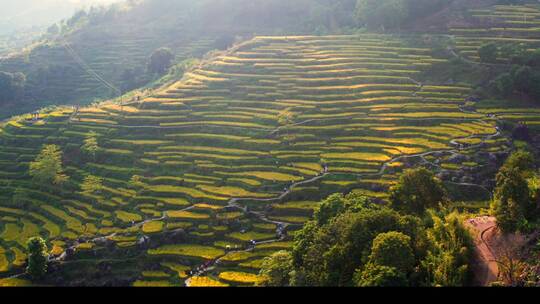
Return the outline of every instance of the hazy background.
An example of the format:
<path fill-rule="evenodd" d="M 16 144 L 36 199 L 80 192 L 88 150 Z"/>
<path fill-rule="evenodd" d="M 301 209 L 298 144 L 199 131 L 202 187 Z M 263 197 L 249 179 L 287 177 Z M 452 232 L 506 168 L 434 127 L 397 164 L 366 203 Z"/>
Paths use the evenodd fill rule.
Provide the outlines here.
<path fill-rule="evenodd" d="M 115 2 L 119 2 L 122 0 L 0 0 L 0 34 L 8 34 L 16 31 L 46 27 L 57 21 L 71 16 L 77 10 L 92 5 L 109 4 Z"/>

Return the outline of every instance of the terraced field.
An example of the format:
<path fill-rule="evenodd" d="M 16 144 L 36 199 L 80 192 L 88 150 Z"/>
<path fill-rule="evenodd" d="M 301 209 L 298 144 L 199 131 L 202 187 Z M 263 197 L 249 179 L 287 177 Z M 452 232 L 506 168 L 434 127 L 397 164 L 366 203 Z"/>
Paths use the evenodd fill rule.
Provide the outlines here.
<path fill-rule="evenodd" d="M 38 233 L 46 238 L 57 257 L 67 249 L 77 249 L 77 255 L 93 252 L 99 255 L 106 247 L 143 252 L 136 286 L 200 285 L 254 285 L 263 258 L 273 252 L 291 246 L 290 237 L 312 214 L 318 200 L 331 193 L 353 191 L 382 199 L 401 169 L 420 163 L 432 167 L 457 186 L 482 187 L 454 175 L 508 148 L 506 140 L 499 136 L 494 118 L 463 108 L 471 89 L 466 85 L 422 84 L 414 78 L 422 71 L 446 60 L 433 57 L 431 50 L 412 46 L 398 37 L 365 34 L 358 36 L 289 37 L 259 37 L 237 46 L 187 75 L 179 82 L 136 104 L 115 105 L 109 104 L 81 109 L 59 108 L 44 114 L 39 122 L 21 119 L 8 122 L 0 131 L 0 193 L 5 194 L 0 200 L 0 271 L 7 275 L 17 272 L 17 265 L 23 260 L 22 245 L 27 237 Z M 65 172 L 70 178 L 64 190 L 32 183 L 28 176 L 28 163 L 36 157 L 43 144 L 58 144 L 64 153 Z M 96 158 L 84 157 L 80 151 L 83 140 L 92 132 L 96 133 L 100 150 Z M 100 192 L 89 194 L 79 190 L 86 175 L 100 176 L 104 183 Z"/>
<path fill-rule="evenodd" d="M 26 51 L 7 56 L 0 60 L 0 70 L 10 72 L 23 72 L 27 77 L 27 84 L 26 89 L 27 99 L 34 100 L 34 104 L 26 105 L 27 109 L 10 109 L 4 113 L 0 112 L 0 118 L 8 117 L 14 113 L 21 113 L 34 111 L 36 106 L 44 106 L 52 104 L 88 104 L 98 99 L 108 99 L 119 94 L 118 90 L 123 91 L 134 89 L 127 86 L 134 81 L 140 85 L 146 85 L 151 79 L 134 80 L 137 75 L 144 74 L 148 60 L 153 51 L 160 47 L 169 47 L 176 56 L 175 64 L 191 58 L 199 58 L 214 48 L 215 39 L 209 36 L 201 38 L 193 38 L 186 34 L 165 34 L 159 30 L 154 30 L 143 33 L 139 31 L 134 31 L 132 26 L 115 27 L 115 32 L 97 35 L 87 32 L 76 33 L 68 37 L 59 37 L 52 41 L 38 45 Z"/>
<path fill-rule="evenodd" d="M 451 34 L 456 35 L 456 47 L 461 55 L 475 61 L 479 61 L 478 50 L 482 45 L 488 42 L 498 42 L 512 44 L 522 44 L 531 49 L 537 49 L 540 45 L 540 5 L 536 4 L 531 4 L 527 5 L 498 5 L 485 9 L 469 10 L 471 20 L 477 25 L 476 28 L 466 27 L 456 27 L 451 30 Z M 505 58 L 500 58 L 501 63 L 505 61 Z"/>
<path fill-rule="evenodd" d="M 481 63 L 478 52 L 479 48 L 486 43 L 495 42 L 501 47 L 508 46 L 514 47 L 519 46 L 528 51 L 537 51 L 540 47 L 540 5 L 534 4 L 525 5 L 496 5 L 485 9 L 469 10 L 469 17 L 472 23 L 476 24 L 476 27 L 451 28 L 453 43 L 456 54 L 465 59 L 469 63 L 488 68 L 511 68 L 508 64 L 508 58 L 498 58 L 496 63 Z M 485 101 L 478 105 L 478 112 L 492 115 L 499 119 L 514 123 L 525 123 L 529 128 L 538 130 L 540 126 L 538 115 L 535 104 L 520 103 L 516 102 L 509 103 L 503 100 L 497 101 Z"/>

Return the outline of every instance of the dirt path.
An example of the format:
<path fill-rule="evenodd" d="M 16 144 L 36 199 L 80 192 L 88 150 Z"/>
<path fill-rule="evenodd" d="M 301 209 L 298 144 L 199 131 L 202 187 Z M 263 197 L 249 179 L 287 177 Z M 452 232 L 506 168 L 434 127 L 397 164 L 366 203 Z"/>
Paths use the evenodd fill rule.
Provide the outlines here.
<path fill-rule="evenodd" d="M 467 220 L 465 224 L 469 227 L 473 235 L 474 239 L 476 258 L 476 266 L 474 270 L 475 274 L 475 284 L 482 286 L 488 286 L 492 283 L 498 280 L 499 274 L 499 269 L 495 254 L 489 243 L 489 239 L 495 231 L 496 225 L 496 221 L 494 217 L 485 216 Z"/>

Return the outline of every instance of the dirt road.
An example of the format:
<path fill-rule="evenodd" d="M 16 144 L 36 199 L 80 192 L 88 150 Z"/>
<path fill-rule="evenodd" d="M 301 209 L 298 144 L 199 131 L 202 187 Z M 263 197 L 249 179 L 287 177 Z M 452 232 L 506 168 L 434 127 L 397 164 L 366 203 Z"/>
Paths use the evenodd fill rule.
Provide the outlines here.
<path fill-rule="evenodd" d="M 499 268 L 496 261 L 496 257 L 489 243 L 489 239 L 495 231 L 496 227 L 496 221 L 494 217 L 485 216 L 467 220 L 465 224 L 470 228 L 474 238 L 476 258 L 477 260 L 476 269 L 474 269 L 476 275 L 475 284 L 482 286 L 486 286 L 498 280 L 499 274 Z"/>

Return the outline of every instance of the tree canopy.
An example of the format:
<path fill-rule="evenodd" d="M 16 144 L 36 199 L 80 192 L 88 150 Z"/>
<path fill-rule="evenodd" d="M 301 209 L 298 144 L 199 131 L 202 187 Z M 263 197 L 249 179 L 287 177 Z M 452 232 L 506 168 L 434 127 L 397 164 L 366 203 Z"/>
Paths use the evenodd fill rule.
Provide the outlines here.
<path fill-rule="evenodd" d="M 390 199 L 392 206 L 398 210 L 408 213 L 420 214 L 424 213 L 427 208 L 436 208 L 440 204 L 447 202 L 447 196 L 446 191 L 441 181 L 435 177 L 432 172 L 424 168 L 406 170 L 403 174 L 402 174 L 397 184 L 390 189 Z"/>
<path fill-rule="evenodd" d="M 48 256 L 46 243 L 43 239 L 39 237 L 35 237 L 28 240 L 27 244 L 28 254 L 28 258 L 27 273 L 34 279 L 40 279 L 44 276 L 47 271 Z"/>
<path fill-rule="evenodd" d="M 365 24 L 368 27 L 373 29 L 386 28 L 392 28 L 399 27 L 407 19 L 408 15 L 407 9 L 405 1 L 401 0 L 359 0 L 357 4 L 357 17 L 361 23 Z"/>
<path fill-rule="evenodd" d="M 293 271 L 292 256 L 290 252 L 286 251 L 279 251 L 266 258 L 265 258 L 261 269 L 260 275 L 264 277 L 260 284 L 261 286 L 274 287 L 287 286 L 291 279 L 291 272 Z"/>
<path fill-rule="evenodd" d="M 21 99 L 24 92 L 24 88 L 26 83 L 26 78 L 24 74 L 20 73 L 9 73 L 0 71 L 0 104 L 5 103 L 15 103 L 19 97 Z"/>
<path fill-rule="evenodd" d="M 399 271 L 396 268 L 370 263 L 369 262 L 363 270 L 358 270 L 355 274 L 354 280 L 357 287 L 400 287 L 407 286 L 407 278 L 404 273 Z"/>
<path fill-rule="evenodd" d="M 87 175 L 84 179 L 83 183 L 81 185 L 81 189 L 83 193 L 91 195 L 94 194 L 99 193 L 103 188 L 103 179 L 100 177 L 92 175 Z"/>
<path fill-rule="evenodd" d="M 65 182 L 69 178 L 64 173 L 62 165 L 62 152 L 57 145 L 45 145 L 34 161 L 30 163 L 29 170 L 29 174 L 33 177 L 35 181 L 39 183 L 59 185 Z"/>
<path fill-rule="evenodd" d="M 353 193 L 346 195 L 334 194 L 322 201 L 315 212 L 314 219 L 306 223 L 302 229 L 295 234 L 293 249 L 289 252 L 281 252 L 265 260 L 260 273 L 263 278 L 262 284 L 268 286 L 436 286 L 448 284 L 452 286 L 464 286 L 470 278 L 470 256 L 472 244 L 468 231 L 463 225 L 463 221 L 457 214 L 438 208 L 442 195 L 424 195 L 422 187 L 432 186 L 434 179 L 430 174 L 420 170 L 420 175 L 427 178 L 411 179 L 420 183 L 407 185 L 411 193 L 418 193 L 422 196 L 421 213 L 413 212 L 406 208 L 396 210 L 382 204 L 376 204 L 366 197 Z M 441 187 L 434 192 L 442 194 Z M 409 200 L 409 195 L 403 195 Z"/>
<path fill-rule="evenodd" d="M 148 71 L 152 73 L 159 74 L 164 74 L 172 65 L 174 59 L 174 55 L 171 50 L 172 49 L 166 48 L 159 48 L 152 53 L 149 59 L 148 66 Z"/>
<path fill-rule="evenodd" d="M 448 0 L 358 0 L 356 8 L 356 16 L 359 23 L 371 29 L 382 29 L 399 28 L 404 25 L 438 10 L 451 1 Z"/>
<path fill-rule="evenodd" d="M 97 136 L 97 132 L 91 131 L 86 135 L 83 145 L 81 147 L 81 151 L 86 154 L 90 156 L 95 160 L 96 157 L 99 150 L 98 140 Z"/>
<path fill-rule="evenodd" d="M 493 200 L 491 206 L 492 213 L 497 219 L 498 227 L 505 232 L 511 232 L 520 231 L 526 229 L 528 223 L 532 218 L 535 213 L 537 207 L 533 198 L 534 193 L 530 189 L 530 179 L 534 178 L 533 167 L 534 169 L 534 159 L 530 153 L 522 151 L 518 151 L 511 155 L 500 170 L 496 177 L 496 186 Z"/>
<path fill-rule="evenodd" d="M 432 227 L 426 230 L 427 240 L 427 252 L 426 257 L 422 262 L 422 266 L 425 270 L 426 276 L 426 285 L 431 286 L 443 286 L 452 287 L 465 286 L 471 281 L 470 263 L 472 260 L 472 255 L 473 241 L 467 229 L 463 224 L 463 218 L 456 212 L 448 212 L 446 209 L 439 212 L 431 211 L 430 218 L 433 223 Z"/>
<path fill-rule="evenodd" d="M 403 233 L 394 231 L 379 234 L 373 241 L 373 244 L 371 250 L 371 254 L 369 257 L 370 262 L 377 265 L 392 267 L 401 272 L 406 273 L 410 271 L 414 265 L 415 261 L 413 250 L 411 247 L 411 238 Z"/>

